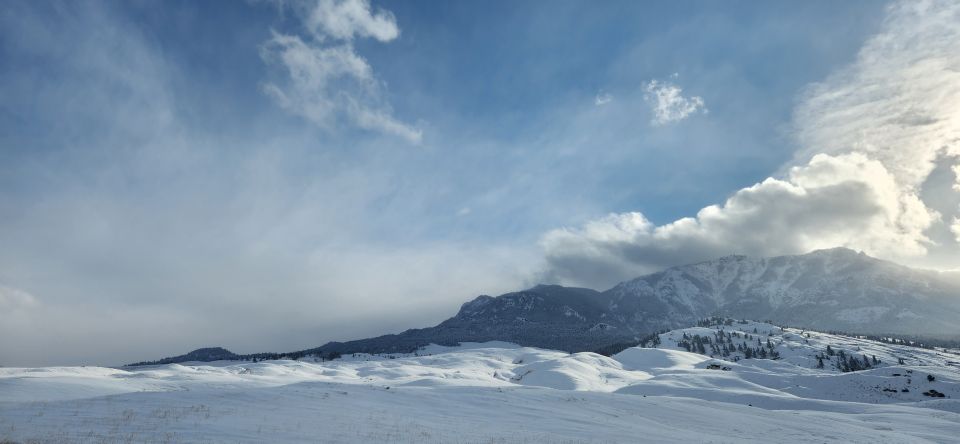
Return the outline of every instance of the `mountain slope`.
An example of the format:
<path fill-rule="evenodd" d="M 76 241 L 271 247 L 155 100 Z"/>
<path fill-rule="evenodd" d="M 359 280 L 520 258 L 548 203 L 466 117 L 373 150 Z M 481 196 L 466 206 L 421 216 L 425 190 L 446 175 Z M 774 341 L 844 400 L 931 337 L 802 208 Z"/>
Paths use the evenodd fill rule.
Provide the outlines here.
<path fill-rule="evenodd" d="M 725 315 L 739 318 L 772 320 L 778 323 L 825 330 L 944 337 L 960 336 L 960 326 L 956 321 L 960 312 L 960 288 L 935 272 L 917 270 L 877 259 L 843 248 L 816 251 L 805 255 L 757 258 L 730 256 L 707 262 L 677 267 L 622 283 L 605 293 L 619 306 L 613 311 L 625 319 L 633 319 L 640 329 L 675 328 L 695 319 L 713 315 Z"/>
<path fill-rule="evenodd" d="M 530 346 L 569 351 L 591 350 L 617 341 L 633 340 L 637 332 L 624 323 L 610 324 L 609 300 L 606 295 L 593 290 L 552 285 L 540 285 L 530 289 L 494 297 L 484 295 L 464 304 L 456 315 L 434 327 L 408 330 L 398 334 L 346 342 L 332 342 L 314 349 L 306 350 L 306 354 L 357 353 L 406 353 L 428 344 L 453 345 L 465 342 L 505 341 Z"/>

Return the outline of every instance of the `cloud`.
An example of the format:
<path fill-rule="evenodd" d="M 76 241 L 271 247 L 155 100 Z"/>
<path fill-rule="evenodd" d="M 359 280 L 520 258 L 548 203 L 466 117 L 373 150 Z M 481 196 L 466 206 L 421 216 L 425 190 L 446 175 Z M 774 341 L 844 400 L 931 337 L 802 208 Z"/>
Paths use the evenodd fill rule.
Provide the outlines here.
<path fill-rule="evenodd" d="M 350 40 L 356 37 L 370 37 L 383 42 L 388 42 L 398 37 L 400 33 L 395 18 L 391 12 L 382 10 L 372 13 L 369 0 L 320 0 L 305 8 L 303 20 L 305 25 L 320 41 L 328 37 L 341 40 Z M 304 2 L 306 6 L 312 2 Z"/>
<path fill-rule="evenodd" d="M 930 223 L 931 217 L 917 201 L 907 200 L 898 192 L 893 175 L 879 162 L 857 153 L 838 156 L 818 155 L 808 165 L 792 168 L 785 180 L 770 178 L 753 186 L 738 191 L 723 204 L 705 207 L 695 216 L 656 226 L 639 213 L 613 214 L 576 229 L 559 229 L 547 233 L 542 241 L 553 269 L 551 278 L 571 283 L 601 287 L 673 264 L 695 262 L 733 253 L 772 255 L 838 246 L 845 246 L 887 256 L 906 254 L 921 254 L 927 241 L 922 232 Z"/>
<path fill-rule="evenodd" d="M 882 31 L 865 42 L 855 62 L 805 90 L 795 111 L 794 131 L 799 145 L 795 160 L 779 175 L 735 192 L 724 204 L 705 207 L 695 215 L 658 226 L 638 212 L 610 215 L 579 227 L 552 230 L 541 239 L 548 263 L 547 279 L 570 284 L 600 287 L 665 267 L 733 253 L 764 255 L 803 253 L 816 248 L 847 246 L 884 258 L 919 264 L 932 249 L 952 251 L 960 258 L 960 248 L 950 240 L 935 243 L 928 234 L 931 227 L 948 222 L 960 241 L 960 221 L 926 206 L 919 193 L 939 160 L 958 155 L 960 136 L 960 60 L 960 5 L 952 2 L 906 2 L 890 6 Z M 676 86 L 652 82 L 646 87 L 656 115 L 654 123 L 661 124 L 687 116 L 701 106 L 702 102 L 684 99 Z"/>
<path fill-rule="evenodd" d="M 952 169 L 954 173 L 956 182 L 953 186 L 954 191 L 960 192 L 960 164 L 953 166 Z"/>
<path fill-rule="evenodd" d="M 601 91 L 595 96 L 595 100 L 594 102 L 596 106 L 601 106 L 605 105 L 609 103 L 613 100 L 613 96 L 608 93 L 605 93 Z"/>
<path fill-rule="evenodd" d="M 32 295 L 22 290 L 0 285 L 0 312 L 7 313 L 30 309 L 38 305 L 36 298 Z"/>
<path fill-rule="evenodd" d="M 213 66 L 234 74 L 246 71 L 250 46 L 269 46 L 271 77 L 265 77 L 297 110 L 303 93 L 335 98 L 320 126 L 357 127 L 357 119 L 393 121 L 410 129 L 384 99 L 388 93 L 377 77 L 380 67 L 362 56 L 361 43 L 380 44 L 373 30 L 337 34 L 305 20 L 318 2 L 285 2 L 283 8 L 295 22 L 267 37 L 238 31 L 272 20 L 253 14 L 227 14 L 245 20 L 220 22 L 225 32 L 201 33 L 188 49 L 167 43 L 180 40 L 167 21 L 138 21 L 161 7 L 149 3 L 71 2 L 54 9 L 24 1 L 0 10 L 0 33 L 9 62 L 0 68 L 0 115 L 8 117 L 0 164 L 0 283 L 36 295 L 37 304 L 15 313 L 0 309 L 0 365 L 115 364 L 177 354 L 202 346 L 221 345 L 240 352 L 295 349 L 431 325 L 449 316 L 465 299 L 526 287 L 544 259 L 531 241 L 561 220 L 584 220 L 637 195 L 615 189 L 642 175 L 640 188 L 656 188 L 659 180 L 677 180 L 654 195 L 708 185 L 679 183 L 683 178 L 713 176 L 712 185 L 727 187 L 730 167 L 714 163 L 751 161 L 761 152 L 756 135 L 711 124 L 679 139 L 672 131 L 637 132 L 636 116 L 646 110 L 642 89 L 622 92 L 608 106 L 625 112 L 599 112 L 574 94 L 544 108 L 531 108 L 521 130 L 488 134 L 502 117 L 477 118 L 475 106 L 437 107 L 450 117 L 430 135 L 453 149 L 384 150 L 382 139 L 335 134 L 318 144 L 314 129 L 288 117 L 279 106 L 263 108 L 261 91 L 249 89 L 245 75 L 209 78 Z M 641 266 L 598 243 L 585 243 L 603 258 L 576 262 L 613 278 L 632 275 Z M 879 184 L 886 175 L 871 162 L 829 154 L 842 160 L 825 164 L 865 171 L 849 188 L 877 202 L 889 202 L 856 187 L 874 173 Z M 726 106 L 742 97 L 769 93 L 729 85 L 740 77 L 737 72 L 722 74 Z M 891 205 L 844 209 L 885 224 Z M 770 109 L 755 107 L 712 119 L 764 120 Z M 659 248 L 667 256 L 649 266 L 690 260 L 690 250 Z M 210 48 L 225 56 L 197 69 L 196 49 Z M 715 140 L 733 140 L 738 152 L 709 147 Z M 298 91 L 283 56 L 304 76 Z M 808 186 L 790 182 L 789 167 L 779 179 L 791 191 Z M 674 51 L 673 37 L 657 45 L 658 54 Z M 436 53 L 415 54 L 416 63 L 434 62 Z M 460 95 L 459 85 L 433 90 L 428 91 Z M 621 217 L 624 232 L 631 233 L 631 215 Z M 203 7 L 199 27 L 215 12 Z M 468 217 L 457 217 L 458 208 L 472 208 Z"/>
<path fill-rule="evenodd" d="M 644 85 L 645 99 L 654 114 L 650 124 L 660 126 L 680 121 L 698 112 L 706 113 L 705 103 L 700 96 L 684 97 L 680 87 L 668 81 L 651 80 Z"/>
<path fill-rule="evenodd" d="M 884 163 L 892 172 L 901 186 L 910 189 L 918 187 L 927 179 L 938 157 L 960 155 L 960 114 L 956 111 L 960 98 L 960 60 L 956 56 L 960 48 L 960 6 L 952 2 L 898 2 L 890 6 L 883 31 L 868 40 L 858 54 L 855 62 L 835 72 L 822 82 L 813 84 L 803 93 L 795 114 L 796 136 L 800 146 L 794 162 L 802 162 L 818 153 L 862 152 Z"/>
<path fill-rule="evenodd" d="M 957 243 L 960 243 L 960 217 L 953 217 L 953 223 L 950 228 L 956 239 Z M 960 164 L 959 164 L 952 167 L 953 172 L 955 177 L 955 182 L 952 187 L 954 191 L 960 193 Z"/>
<path fill-rule="evenodd" d="M 0 291 L 0 365 L 117 364 L 177 354 L 202 346 L 222 345 L 238 351 L 288 350 L 315 346 L 330 340 L 355 339 L 438 322 L 479 291 L 503 292 L 522 287 L 537 254 L 506 243 L 418 236 L 433 220 L 426 200 L 454 174 L 432 178 L 422 150 L 384 150 L 381 140 L 348 137 L 317 144 L 311 130 L 256 106 L 238 106 L 238 112 L 224 117 L 182 111 L 237 98 L 234 89 L 225 92 L 204 82 L 177 82 L 192 63 L 156 46 L 150 31 L 111 2 L 69 3 L 55 9 L 20 2 L 0 12 L 0 40 L 13 62 L 0 68 L 0 116 L 28 116 L 29 125 L 6 126 L 0 164 Z M 291 65 L 301 67 L 295 57 L 320 58 L 302 64 L 305 85 L 318 78 L 309 70 L 325 62 L 324 69 L 349 72 L 349 83 L 374 79 L 366 63 L 351 51 L 317 54 L 298 44 L 309 36 L 274 41 L 271 55 L 292 57 Z M 247 100 L 229 103 L 259 104 L 258 92 L 245 90 Z M 234 54 L 248 56 L 248 46 L 239 44 Z M 451 206 L 435 204 L 451 217 Z"/>
<path fill-rule="evenodd" d="M 285 75 L 280 79 L 263 84 L 263 91 L 283 109 L 300 116 L 330 132 L 345 121 L 364 129 L 398 136 L 416 145 L 422 141 L 422 131 L 396 119 L 389 104 L 384 98 L 384 86 L 376 77 L 370 64 L 355 51 L 352 41 L 357 37 L 371 37 L 382 42 L 388 42 L 398 37 L 400 32 L 392 14 L 382 10 L 372 14 L 369 2 L 362 0 L 323 0 L 314 2 L 297 2 L 293 8 L 313 38 L 304 40 L 301 36 L 272 32 L 272 38 L 261 45 L 260 54 L 266 64 L 281 68 Z"/>

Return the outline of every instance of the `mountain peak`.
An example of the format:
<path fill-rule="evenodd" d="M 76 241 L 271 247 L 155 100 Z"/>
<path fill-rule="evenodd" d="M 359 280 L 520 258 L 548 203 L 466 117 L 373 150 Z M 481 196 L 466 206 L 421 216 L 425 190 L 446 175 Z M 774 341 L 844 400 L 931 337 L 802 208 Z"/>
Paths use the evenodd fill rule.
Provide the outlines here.
<path fill-rule="evenodd" d="M 838 246 L 838 247 L 819 249 L 811 251 L 806 255 L 821 255 L 844 256 L 868 256 L 862 251 L 857 251 L 847 247 L 842 246 Z"/>
<path fill-rule="evenodd" d="M 488 305 L 493 302 L 495 298 L 491 296 L 487 295 L 480 295 L 472 300 L 465 303 L 461 306 L 458 316 L 466 315 L 477 311 Z"/>

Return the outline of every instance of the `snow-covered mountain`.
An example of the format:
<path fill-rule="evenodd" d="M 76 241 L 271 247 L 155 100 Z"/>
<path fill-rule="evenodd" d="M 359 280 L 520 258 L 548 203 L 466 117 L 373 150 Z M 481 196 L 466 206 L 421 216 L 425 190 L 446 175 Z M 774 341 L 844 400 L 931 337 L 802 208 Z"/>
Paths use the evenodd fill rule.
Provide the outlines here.
<path fill-rule="evenodd" d="M 328 343 L 320 347 L 286 355 L 295 357 L 309 354 L 384 353 L 408 352 L 429 344 L 456 345 L 462 342 L 505 341 L 522 345 L 575 352 L 584 351 L 613 352 L 656 332 L 695 325 L 698 320 L 713 316 L 766 320 L 782 325 L 851 333 L 951 339 L 960 339 L 960 284 L 954 276 L 938 272 L 913 269 L 840 247 L 799 255 L 764 258 L 729 256 L 705 262 L 675 267 L 625 282 L 603 292 L 546 284 L 496 297 L 480 296 L 462 305 L 457 315 L 435 326 L 361 340 Z M 177 362 L 174 357 L 162 362 Z"/>
<path fill-rule="evenodd" d="M 404 351 L 430 343 L 453 345 L 463 341 L 479 342 L 494 340 L 510 341 L 524 345 L 572 351 L 601 350 L 613 344 L 632 341 L 655 332 L 694 325 L 700 319 L 715 316 L 769 320 L 779 324 L 830 331 L 960 339 L 960 284 L 942 273 L 914 269 L 878 259 L 844 248 L 836 248 L 799 255 L 759 258 L 736 255 L 700 263 L 675 267 L 622 283 L 604 292 L 551 285 L 543 285 L 497 297 L 481 296 L 463 305 L 457 315 L 432 328 L 410 330 L 401 334 L 345 343 L 328 344 L 323 350 L 378 352 Z"/>
<path fill-rule="evenodd" d="M 834 248 L 801 255 L 766 258 L 731 256 L 696 264 L 676 267 L 620 284 L 604 293 L 611 299 L 610 315 L 642 331 L 671 328 L 689 324 L 692 319 L 713 315 L 725 315 L 739 318 L 771 320 L 777 323 L 823 330 L 836 330 L 861 333 L 915 335 L 935 337 L 958 337 L 960 331 L 960 286 L 941 273 L 914 269 L 870 257 L 845 248 Z"/>

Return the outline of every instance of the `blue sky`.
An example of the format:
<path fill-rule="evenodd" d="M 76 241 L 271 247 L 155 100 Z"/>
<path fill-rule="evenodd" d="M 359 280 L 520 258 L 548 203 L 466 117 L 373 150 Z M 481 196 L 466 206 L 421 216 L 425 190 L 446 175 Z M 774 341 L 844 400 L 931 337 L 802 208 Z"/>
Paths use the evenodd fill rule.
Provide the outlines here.
<path fill-rule="evenodd" d="M 172 354 L 211 344 L 242 352 L 295 349 L 438 322 L 476 294 L 496 294 L 545 281 L 601 288 L 644 272 L 724 254 L 790 254 L 840 244 L 893 260 L 935 268 L 958 268 L 951 222 L 960 203 L 952 187 L 957 156 L 950 99 L 957 83 L 943 63 L 956 48 L 953 9 L 937 2 L 917 8 L 873 2 L 380 2 L 314 0 L 279 2 L 9 2 L 0 7 L 0 308 L 2 365 L 125 362 Z M 903 112 L 894 135 L 884 121 L 893 108 Z M 911 76 L 926 79 L 932 88 L 899 88 Z M 914 166 L 896 157 L 917 145 Z M 857 94 L 862 90 L 897 99 L 888 103 Z M 906 143 L 889 148 L 871 135 Z M 934 101 L 922 95 L 949 84 Z"/>

